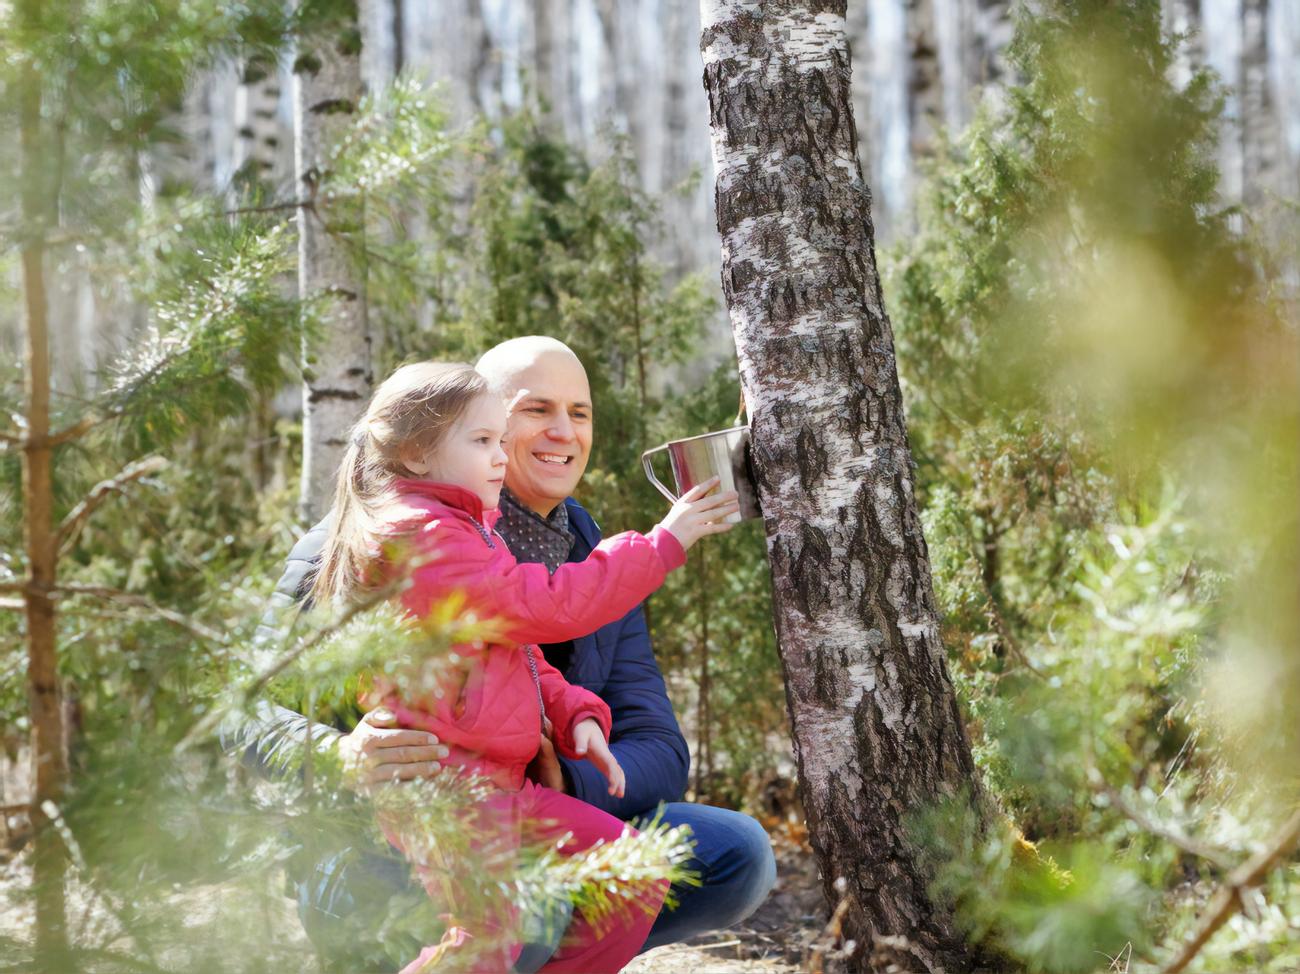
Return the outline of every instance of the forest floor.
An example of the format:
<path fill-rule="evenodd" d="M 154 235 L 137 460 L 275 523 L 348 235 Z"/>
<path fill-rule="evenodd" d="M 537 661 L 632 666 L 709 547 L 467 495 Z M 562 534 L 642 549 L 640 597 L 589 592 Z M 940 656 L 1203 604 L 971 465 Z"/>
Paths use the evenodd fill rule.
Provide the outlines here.
<path fill-rule="evenodd" d="M 750 918 L 728 930 L 702 935 L 682 943 L 660 947 L 641 956 L 625 969 L 626 974 L 736 974 L 740 972 L 764 972 L 768 974 L 797 974 L 815 969 L 819 960 L 828 973 L 834 969 L 831 958 L 816 956 L 828 916 L 814 859 L 802 821 L 766 821 L 777 863 L 777 882 L 770 896 Z"/>

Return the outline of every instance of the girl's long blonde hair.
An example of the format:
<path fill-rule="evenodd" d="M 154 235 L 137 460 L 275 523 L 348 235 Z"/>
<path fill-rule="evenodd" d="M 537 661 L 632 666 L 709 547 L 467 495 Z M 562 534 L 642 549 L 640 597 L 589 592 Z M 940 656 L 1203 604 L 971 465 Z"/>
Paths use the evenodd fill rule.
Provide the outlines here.
<path fill-rule="evenodd" d="M 311 600 L 318 606 L 351 599 L 371 578 L 380 547 L 389 536 L 395 497 L 395 480 L 409 474 L 400 458 L 402 449 L 414 447 L 425 453 L 433 450 L 476 398 L 489 392 L 485 379 L 468 364 L 424 362 L 400 367 L 375 390 L 365 414 L 352 429 L 339 471 L 332 506 L 333 520 L 310 593 Z"/>

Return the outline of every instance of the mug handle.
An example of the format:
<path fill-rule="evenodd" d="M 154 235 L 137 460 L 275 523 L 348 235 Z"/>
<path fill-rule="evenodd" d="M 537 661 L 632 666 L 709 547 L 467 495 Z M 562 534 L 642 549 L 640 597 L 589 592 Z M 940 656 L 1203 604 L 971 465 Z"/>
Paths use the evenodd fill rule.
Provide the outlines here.
<path fill-rule="evenodd" d="M 674 494 L 659 481 L 654 472 L 651 457 L 655 454 L 668 449 L 666 444 L 646 451 L 642 455 L 643 468 L 648 479 L 669 501 L 675 503 L 679 498 Z"/>

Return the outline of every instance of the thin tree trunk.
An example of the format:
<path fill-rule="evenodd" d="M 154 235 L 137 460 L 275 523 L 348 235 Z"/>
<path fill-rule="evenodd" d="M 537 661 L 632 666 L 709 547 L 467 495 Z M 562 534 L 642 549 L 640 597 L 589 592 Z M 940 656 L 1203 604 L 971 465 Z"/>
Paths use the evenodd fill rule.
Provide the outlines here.
<path fill-rule="evenodd" d="M 636 53 L 626 42 L 627 32 L 622 29 L 624 20 L 635 22 L 639 16 L 638 3 L 634 0 L 622 0 L 621 5 L 614 0 L 597 0 L 595 5 L 601 29 L 607 77 L 612 83 L 613 115 L 624 120 L 629 143 L 635 158 L 640 158 L 644 135 L 639 108 L 641 100 L 635 92 L 631 79 L 637 76 L 638 67 Z"/>
<path fill-rule="evenodd" d="M 308 524 L 324 515 L 350 428 L 363 412 L 372 387 L 371 340 L 367 321 L 364 261 L 364 210 L 360 200 L 331 199 L 317 190 L 328 171 L 330 152 L 353 119 L 362 93 L 359 26 L 354 5 L 349 20 L 301 47 L 294 68 L 296 167 L 301 193 L 315 203 L 299 210 L 299 289 L 302 300 L 315 306 L 322 325 L 316 340 L 304 339 L 304 397 L 301 514 Z"/>
<path fill-rule="evenodd" d="M 943 88 L 936 27 L 934 0 L 908 0 L 906 7 L 906 28 L 908 52 L 908 96 L 909 150 L 913 164 L 909 168 L 914 180 L 917 169 L 915 161 L 932 158 L 937 148 L 938 130 L 944 119 Z"/>
<path fill-rule="evenodd" d="M 1275 188 L 1273 183 L 1278 152 L 1277 136 L 1280 122 L 1276 114 L 1269 76 L 1269 0 L 1242 0 L 1242 87 L 1241 104 L 1243 128 L 1243 201 L 1250 210 L 1257 211 Z"/>
<path fill-rule="evenodd" d="M 548 130 L 555 132 L 563 131 L 561 113 L 563 107 L 556 102 L 555 67 L 555 41 L 553 29 L 556 12 L 554 0 L 533 0 L 531 7 L 532 12 L 533 64 L 533 81 L 538 101 L 545 114 L 544 121 Z"/>
<path fill-rule="evenodd" d="M 57 562 L 49 404 L 51 372 L 43 241 L 57 219 L 57 168 L 50 165 L 51 142 L 42 132 L 40 74 L 30 63 L 23 70 L 19 96 L 23 234 L 21 257 L 25 315 L 27 383 L 26 430 L 22 452 L 23 518 L 28 572 L 25 591 L 28 660 L 27 684 L 31 732 L 33 790 L 30 815 L 35 831 L 33 882 L 35 891 L 37 968 L 54 971 L 67 963 L 66 908 L 65 902 L 66 850 L 45 809 L 60 805 L 67 776 L 63 713 L 57 667 L 56 621 L 52 590 L 56 583 Z M 41 23 L 39 0 L 24 0 L 18 12 L 23 27 L 35 35 Z"/>
<path fill-rule="evenodd" d="M 844 935 L 859 944 L 849 963 L 858 971 L 891 958 L 905 971 L 966 971 L 973 959 L 946 905 L 927 895 L 928 870 L 906 829 L 906 816 L 944 797 L 969 794 L 982 812 L 981 792 L 941 644 L 927 552 L 913 493 L 913 470 L 889 325 L 875 262 L 869 199 L 858 162 L 842 1 L 770 0 L 758 10 L 740 0 L 702 0 L 702 39 L 717 177 L 717 215 L 722 244 L 722 275 L 753 432 L 753 457 L 766 523 L 777 629 L 805 809 L 828 898 L 838 902 L 835 881 L 845 879 Z"/>

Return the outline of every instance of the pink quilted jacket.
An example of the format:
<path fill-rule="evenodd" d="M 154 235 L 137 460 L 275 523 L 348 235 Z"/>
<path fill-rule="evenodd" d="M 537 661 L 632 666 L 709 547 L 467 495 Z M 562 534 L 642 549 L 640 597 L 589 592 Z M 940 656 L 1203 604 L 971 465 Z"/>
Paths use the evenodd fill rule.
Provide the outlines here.
<path fill-rule="evenodd" d="M 667 573 L 685 562 L 685 552 L 672 534 L 657 527 L 648 536 L 629 531 L 604 540 L 583 562 L 562 565 L 552 576 L 543 564 L 518 563 L 492 529 L 499 512 L 484 509 L 476 494 L 458 486 L 407 478 L 398 482 L 402 515 L 392 526 L 393 533 L 412 540 L 412 554 L 430 559 L 415 570 L 401 602 L 414 617 L 425 617 L 436 603 L 458 592 L 467 601 L 464 610 L 497 625 L 501 642 L 454 648 L 463 664 L 434 692 L 402 700 L 379 678 L 362 702 L 369 707 L 382 702 L 396 714 L 400 725 L 434 732 L 451 751 L 448 762 L 486 775 L 503 788 L 516 791 L 523 786 L 526 766 L 537 753 L 541 720 L 537 687 L 526 654 L 534 659 L 546 714 L 554 726 L 557 751 L 574 759 L 573 729 L 582 718 L 596 718 L 608 740 L 611 720 L 608 706 L 593 692 L 569 684 L 532 644 L 574 639 L 622 617 L 661 585 Z"/>

